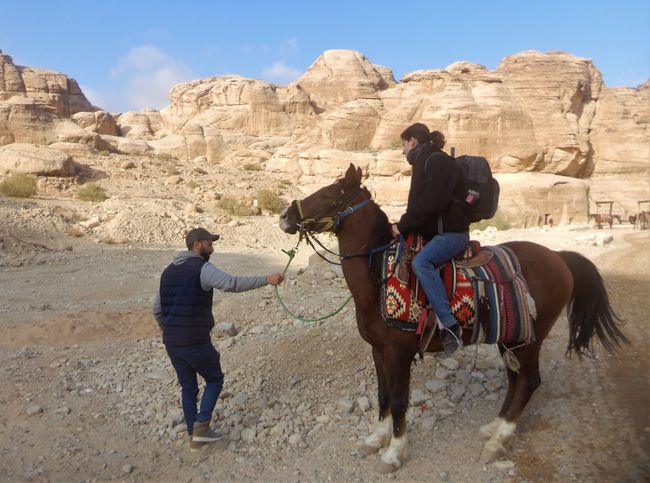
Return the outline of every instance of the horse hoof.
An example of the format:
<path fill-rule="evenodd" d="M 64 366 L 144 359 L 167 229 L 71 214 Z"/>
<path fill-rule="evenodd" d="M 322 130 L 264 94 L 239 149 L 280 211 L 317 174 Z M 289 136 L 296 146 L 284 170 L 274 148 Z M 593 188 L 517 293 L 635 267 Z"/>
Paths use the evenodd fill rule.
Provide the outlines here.
<path fill-rule="evenodd" d="M 363 444 L 359 446 L 358 450 L 361 456 L 364 457 L 374 454 L 379 451 L 380 447 L 371 446 L 366 444 Z"/>
<path fill-rule="evenodd" d="M 490 463 L 502 457 L 506 454 L 506 449 L 501 445 L 497 443 L 492 441 L 488 441 L 484 446 L 481 456 L 481 460 L 486 463 Z"/>
<path fill-rule="evenodd" d="M 395 472 L 401 465 L 397 463 L 388 463 L 384 461 L 381 461 L 380 466 L 380 472 L 384 474 L 389 474 Z"/>

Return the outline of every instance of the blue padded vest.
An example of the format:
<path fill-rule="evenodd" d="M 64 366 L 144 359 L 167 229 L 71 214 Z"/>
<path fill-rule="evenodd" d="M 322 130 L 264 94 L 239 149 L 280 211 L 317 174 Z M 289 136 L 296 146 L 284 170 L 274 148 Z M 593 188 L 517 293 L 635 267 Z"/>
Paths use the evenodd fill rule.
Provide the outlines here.
<path fill-rule="evenodd" d="M 177 265 L 171 264 L 163 271 L 160 281 L 160 295 L 163 319 L 162 327 L 163 331 L 163 340 L 164 344 L 184 346 L 210 342 L 210 332 L 214 325 L 214 319 L 212 314 L 213 290 L 206 291 L 202 289 L 200 279 L 201 270 L 206 261 L 201 258 L 197 257 L 188 259 L 183 263 Z"/>

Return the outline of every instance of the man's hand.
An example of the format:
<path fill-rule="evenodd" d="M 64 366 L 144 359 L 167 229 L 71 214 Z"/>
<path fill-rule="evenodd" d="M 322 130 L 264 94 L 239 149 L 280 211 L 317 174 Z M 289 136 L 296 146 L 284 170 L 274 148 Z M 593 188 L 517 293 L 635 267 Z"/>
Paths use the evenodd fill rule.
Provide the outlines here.
<path fill-rule="evenodd" d="M 284 275 L 280 273 L 273 273 L 275 274 L 268 275 L 267 278 L 267 283 L 271 285 L 279 285 L 284 279 Z"/>
<path fill-rule="evenodd" d="M 393 238 L 396 238 L 400 236 L 400 232 L 396 224 L 392 224 L 391 227 L 391 234 Z"/>

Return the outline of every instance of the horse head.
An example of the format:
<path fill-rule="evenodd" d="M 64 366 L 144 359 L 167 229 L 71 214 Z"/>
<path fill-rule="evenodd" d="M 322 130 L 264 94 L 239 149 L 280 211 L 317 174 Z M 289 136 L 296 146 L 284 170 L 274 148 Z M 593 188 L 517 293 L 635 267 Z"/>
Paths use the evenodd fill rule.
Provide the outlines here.
<path fill-rule="evenodd" d="M 288 208 L 281 213 L 279 226 L 285 232 L 294 234 L 300 229 L 319 233 L 329 231 L 335 232 L 339 222 L 345 215 L 346 210 L 351 208 L 354 200 L 360 193 L 366 191 L 361 186 L 362 170 L 351 163 L 344 176 L 333 183 L 320 189 L 302 200 L 293 200 Z"/>

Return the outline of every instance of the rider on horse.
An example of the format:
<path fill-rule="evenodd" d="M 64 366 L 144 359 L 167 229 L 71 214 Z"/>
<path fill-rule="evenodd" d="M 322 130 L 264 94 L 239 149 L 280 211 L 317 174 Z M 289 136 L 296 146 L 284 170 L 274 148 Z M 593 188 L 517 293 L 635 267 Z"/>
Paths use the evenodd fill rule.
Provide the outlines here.
<path fill-rule="evenodd" d="M 444 285 L 438 270 L 444 264 L 463 251 L 469 240 L 469 223 L 463 213 L 460 204 L 456 200 L 462 199 L 464 194 L 461 169 L 448 154 L 442 151 L 445 143 L 444 135 L 437 131 L 430 132 L 427 126 L 419 122 L 410 126 L 400 135 L 405 156 L 412 168 L 412 175 L 406 212 L 402 215 L 398 223 L 391 225 L 392 237 L 406 236 L 411 232 L 419 233 L 428 241 L 413 261 L 412 267 L 420 283 L 442 326 L 442 339 L 445 352 L 450 353 L 462 346 L 462 330 L 451 310 Z"/>

